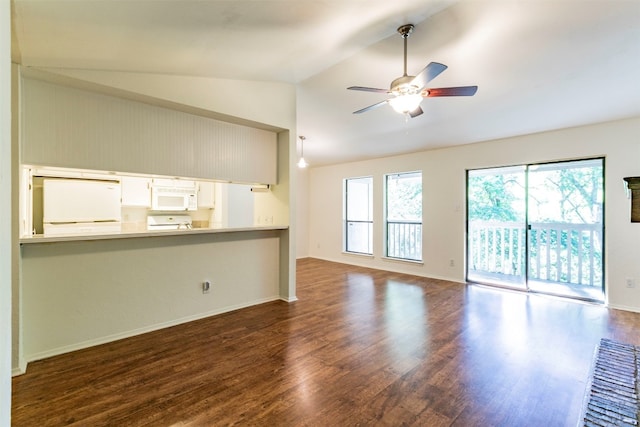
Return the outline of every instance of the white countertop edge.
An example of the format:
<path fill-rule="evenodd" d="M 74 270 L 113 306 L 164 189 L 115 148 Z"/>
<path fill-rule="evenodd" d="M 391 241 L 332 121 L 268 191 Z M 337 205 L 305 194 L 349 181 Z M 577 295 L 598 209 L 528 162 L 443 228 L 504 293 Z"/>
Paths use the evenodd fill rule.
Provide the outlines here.
<path fill-rule="evenodd" d="M 290 227 L 286 225 L 275 225 L 273 226 L 256 226 L 232 228 L 204 228 L 173 230 L 141 231 L 98 234 L 86 234 L 66 235 L 52 236 L 38 235 L 23 237 L 19 240 L 19 244 L 31 244 L 61 242 L 72 241 L 84 241 L 105 240 L 148 237 L 179 236 L 187 235 L 225 233 L 260 231 L 285 230 Z"/>

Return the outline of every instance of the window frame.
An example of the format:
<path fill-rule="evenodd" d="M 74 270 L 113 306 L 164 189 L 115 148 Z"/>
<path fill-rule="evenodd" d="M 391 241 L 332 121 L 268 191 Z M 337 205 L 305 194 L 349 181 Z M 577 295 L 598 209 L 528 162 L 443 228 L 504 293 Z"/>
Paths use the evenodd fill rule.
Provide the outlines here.
<path fill-rule="evenodd" d="M 343 184 L 343 199 L 344 203 L 343 218 L 343 250 L 345 253 L 352 254 L 369 256 L 373 256 L 373 227 L 374 223 L 373 212 L 373 185 L 374 183 L 373 176 L 360 176 L 356 177 L 345 178 Z M 368 206 L 368 214 L 369 220 L 354 219 L 350 219 L 349 200 L 349 182 L 356 181 L 363 181 L 367 180 L 368 192 L 367 198 Z M 350 224 L 369 224 L 367 235 L 367 244 L 368 252 L 353 250 L 349 245 L 349 230 Z"/>
<path fill-rule="evenodd" d="M 388 173 L 384 175 L 384 248 L 385 258 L 394 260 L 418 263 L 423 263 L 423 251 L 422 238 L 424 218 L 423 211 L 423 199 L 422 195 L 423 189 L 423 174 L 421 169 L 412 171 Z M 400 220 L 393 218 L 390 221 L 389 214 L 389 179 L 393 177 L 407 176 L 408 175 L 420 175 L 420 220 Z M 391 251 L 390 238 L 395 233 L 390 232 L 390 224 L 403 225 L 410 225 L 409 229 L 416 225 L 415 230 L 409 230 L 409 233 L 415 236 L 415 241 L 419 243 L 419 256 L 415 257 L 405 256 L 398 255 L 407 255 Z"/>

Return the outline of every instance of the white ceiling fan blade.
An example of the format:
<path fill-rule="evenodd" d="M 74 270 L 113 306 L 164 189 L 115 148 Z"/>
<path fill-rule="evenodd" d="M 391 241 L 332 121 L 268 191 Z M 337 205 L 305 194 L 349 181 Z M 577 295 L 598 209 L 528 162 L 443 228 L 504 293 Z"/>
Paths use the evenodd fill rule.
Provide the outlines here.
<path fill-rule="evenodd" d="M 419 105 L 417 108 L 409 113 L 408 113 L 411 118 L 414 118 L 424 113 L 421 107 Z"/>
<path fill-rule="evenodd" d="M 410 84 L 417 87 L 421 91 L 427 84 L 445 70 L 447 69 L 447 66 L 443 64 L 435 62 L 431 62 L 417 75 L 413 79 Z"/>
<path fill-rule="evenodd" d="M 388 89 L 383 89 L 367 87 L 357 86 L 351 86 L 346 89 L 350 90 L 354 90 L 370 92 L 381 93 L 389 93 Z"/>
<path fill-rule="evenodd" d="M 374 104 L 359 110 L 353 112 L 353 114 L 358 114 L 363 113 L 370 110 L 377 108 L 383 105 L 388 103 L 389 100 L 388 99 L 375 104 Z"/>

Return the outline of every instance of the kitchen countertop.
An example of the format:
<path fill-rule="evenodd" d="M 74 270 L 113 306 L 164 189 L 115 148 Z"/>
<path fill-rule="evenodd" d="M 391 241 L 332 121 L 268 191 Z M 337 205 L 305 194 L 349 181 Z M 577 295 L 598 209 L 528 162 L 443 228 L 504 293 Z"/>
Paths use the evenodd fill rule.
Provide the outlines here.
<path fill-rule="evenodd" d="M 23 237 L 19 239 L 20 244 L 27 244 L 48 243 L 72 241 L 86 241 L 137 238 L 192 235 L 197 234 L 229 233 L 259 231 L 285 230 L 290 227 L 286 225 L 272 225 L 270 226 L 253 226 L 233 228 L 202 228 L 171 230 L 137 231 L 125 231 L 117 233 L 91 234 L 56 235 L 57 236 L 36 235 Z"/>

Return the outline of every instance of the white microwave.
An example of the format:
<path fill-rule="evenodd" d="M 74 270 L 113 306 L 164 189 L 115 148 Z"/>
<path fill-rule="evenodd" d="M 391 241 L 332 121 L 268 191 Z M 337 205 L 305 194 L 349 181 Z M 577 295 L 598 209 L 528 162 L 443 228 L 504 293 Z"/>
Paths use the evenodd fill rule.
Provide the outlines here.
<path fill-rule="evenodd" d="M 159 211 L 193 211 L 197 210 L 197 193 L 195 187 L 175 187 L 153 186 L 152 189 L 152 210 Z"/>

